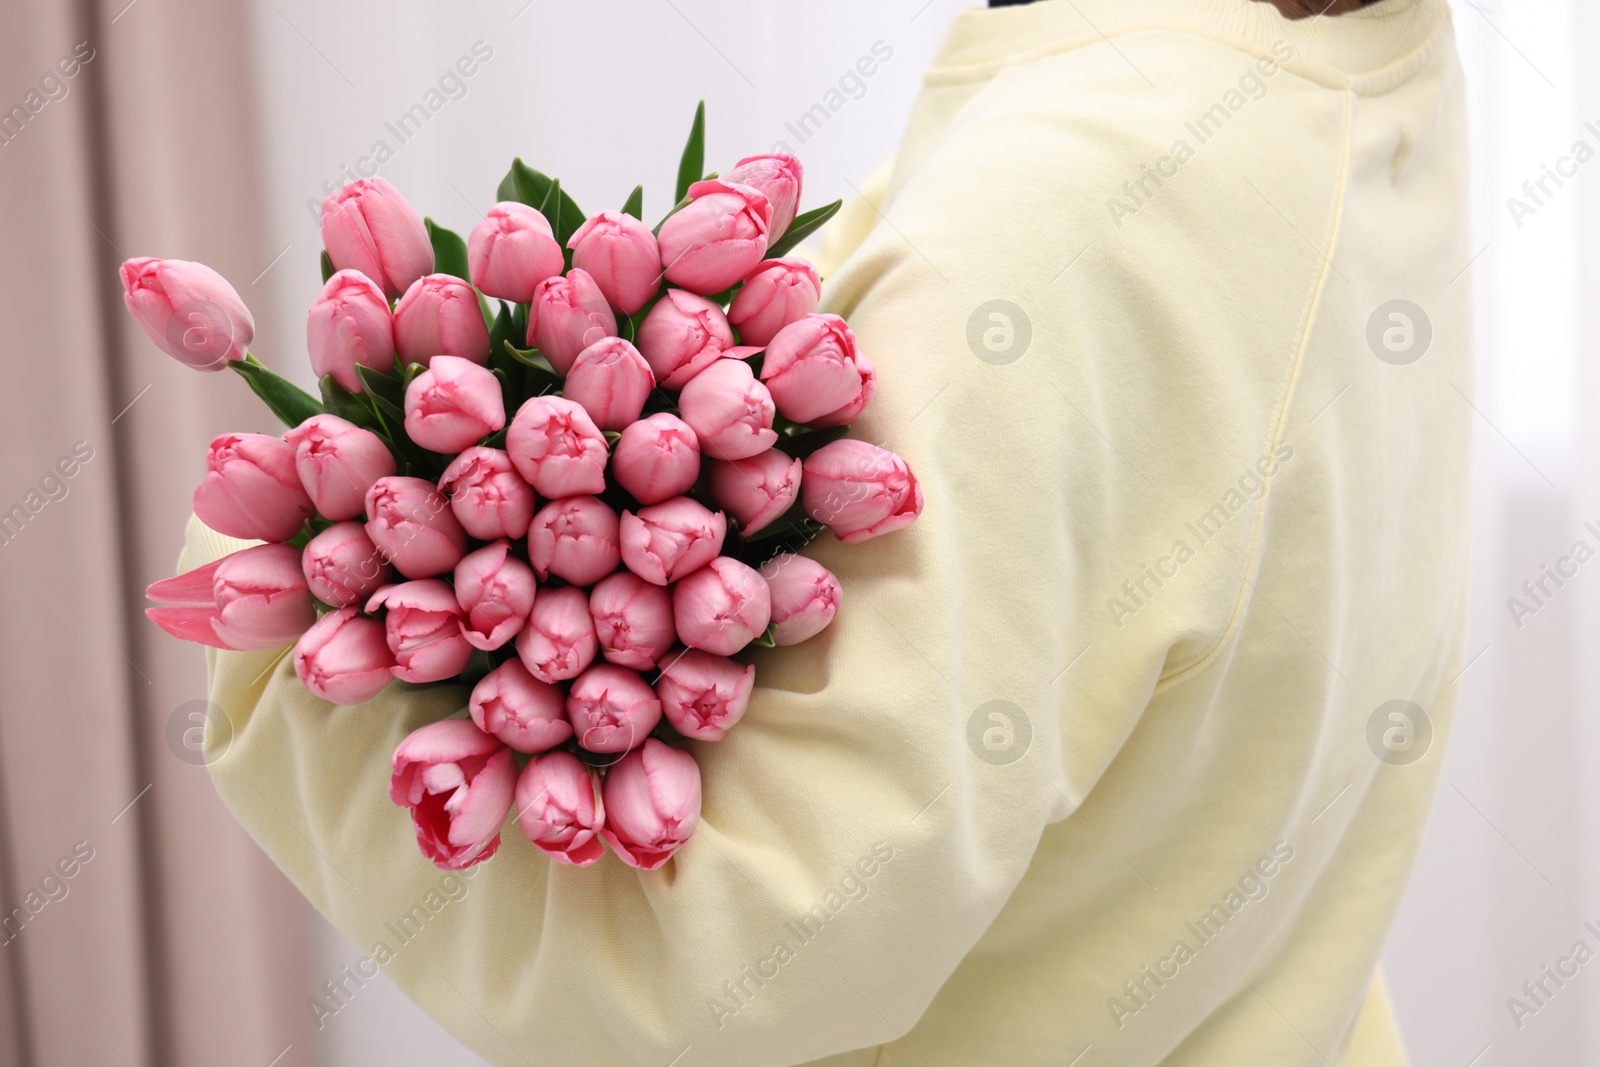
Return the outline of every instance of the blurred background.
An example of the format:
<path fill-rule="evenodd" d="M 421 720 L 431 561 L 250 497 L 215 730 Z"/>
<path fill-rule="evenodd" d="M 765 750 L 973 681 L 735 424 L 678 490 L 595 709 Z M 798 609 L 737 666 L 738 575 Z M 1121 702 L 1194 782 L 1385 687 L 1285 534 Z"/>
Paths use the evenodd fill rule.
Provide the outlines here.
<path fill-rule="evenodd" d="M 25 104 L 24 120 L 0 118 L 0 310 L 8 332 L 0 402 L 0 514 L 25 509 L 0 534 L 0 912 L 43 900 L 21 932 L 0 932 L 0 1065 L 288 1066 L 480 1064 L 380 977 L 346 993 L 319 1022 L 309 1003 L 364 954 L 324 922 L 242 833 L 214 794 L 193 742 L 205 692 L 201 656 L 143 623 L 141 589 L 171 572 L 208 440 L 222 430 L 271 430 L 270 419 L 233 377 L 196 375 L 154 350 L 122 311 L 114 267 L 132 254 L 203 260 L 229 277 L 255 312 L 258 356 L 309 387 L 304 311 L 319 289 L 317 203 L 347 177 L 380 173 L 426 213 L 464 235 L 492 202 L 495 184 L 515 154 L 559 178 L 588 210 L 617 205 L 642 180 L 648 219 L 665 212 L 678 153 L 697 99 L 708 100 L 710 166 L 776 147 L 804 157 L 808 205 L 853 195 L 895 148 L 925 66 L 961 0 L 759 0 L 482 0 L 469 6 L 374 0 L 5 0 L 0 49 L 0 113 Z M 1459 280 L 1479 296 L 1474 606 L 1460 710 L 1420 862 L 1384 959 L 1413 1062 L 1457 1066 L 1600 1063 L 1600 962 L 1592 962 L 1519 1021 L 1506 1002 L 1600 923 L 1600 722 L 1600 561 L 1589 561 L 1518 619 L 1507 604 L 1580 542 L 1600 550 L 1599 301 L 1582 297 L 1600 278 L 1600 245 L 1585 238 L 1600 201 L 1600 69 L 1582 59 L 1600 40 L 1600 8 L 1570 0 L 1454 0 L 1474 134 L 1475 258 Z M 1569 155 L 1561 184 L 1534 202 L 1522 188 Z M 869 78 L 854 67 L 874 52 L 881 61 Z"/>

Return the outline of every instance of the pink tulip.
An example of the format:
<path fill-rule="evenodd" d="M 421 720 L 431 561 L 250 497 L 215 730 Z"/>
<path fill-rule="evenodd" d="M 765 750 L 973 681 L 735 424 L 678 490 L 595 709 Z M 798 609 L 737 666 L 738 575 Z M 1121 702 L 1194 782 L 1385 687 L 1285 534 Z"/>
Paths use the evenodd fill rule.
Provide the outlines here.
<path fill-rule="evenodd" d="M 907 464 L 892 452 L 859 440 L 843 439 L 825 445 L 805 460 L 802 493 L 803 507 L 813 519 L 831 527 L 841 542 L 854 543 L 909 526 L 919 516 L 924 504 L 921 489 Z"/>
<path fill-rule="evenodd" d="M 394 659 L 388 645 L 382 623 L 364 615 L 356 607 L 346 607 L 325 615 L 306 631 L 295 647 L 294 662 L 296 674 L 307 690 L 320 698 L 335 704 L 349 705 L 362 703 L 375 697 L 393 678 Z"/>
<path fill-rule="evenodd" d="M 465 719 L 445 719 L 419 727 L 400 744 L 393 755 L 389 794 L 393 803 L 410 809 L 421 852 L 443 870 L 461 870 L 491 857 L 499 847 L 501 828 L 511 808 L 518 772 L 512 751 Z"/>
<path fill-rule="evenodd" d="M 812 314 L 786 327 L 768 345 L 763 361 L 761 376 L 771 393 L 779 413 L 795 423 L 808 423 L 851 402 L 862 391 L 862 376 L 856 365 L 856 345 L 853 333 L 843 319 L 835 315 Z"/>
<path fill-rule="evenodd" d="M 308 542 L 301 557 L 302 571 L 312 594 L 320 601 L 337 608 L 360 604 L 374 592 L 392 579 L 392 570 L 359 521 L 338 522 L 321 531 Z"/>
<path fill-rule="evenodd" d="M 701 804 L 701 780 L 698 766 L 692 756 L 652 737 L 609 769 L 603 784 L 605 825 L 600 834 L 626 865 L 651 871 L 660 867 L 692 836 L 699 823 Z"/>
<path fill-rule="evenodd" d="M 579 586 L 588 586 L 616 569 L 620 561 L 618 516 L 612 509 L 592 496 L 575 496 L 552 501 L 535 513 L 527 538 L 529 560 L 541 580 L 553 575 Z"/>
<path fill-rule="evenodd" d="M 285 441 L 293 447 L 298 478 L 321 517 L 336 521 L 352 519 L 362 515 L 366 493 L 379 478 L 395 475 L 395 459 L 384 441 L 375 434 L 332 414 L 319 414 L 309 418 L 285 435 Z"/>
<path fill-rule="evenodd" d="M 611 473 L 616 482 L 643 505 L 655 504 L 687 492 L 697 481 L 700 468 L 700 451 L 697 437 L 689 426 L 675 415 L 662 411 L 625 427 L 611 453 Z"/>
<path fill-rule="evenodd" d="M 732 460 L 747 458 L 771 447 L 778 438 L 772 428 L 775 412 L 773 400 L 766 386 L 756 380 L 748 364 L 738 359 L 719 359 L 689 382 L 680 395 L 679 407 L 683 420 L 695 430 L 702 451 L 717 459 Z"/>
<path fill-rule="evenodd" d="M 473 228 L 467 242 L 469 273 L 475 287 L 486 295 L 515 303 L 530 303 L 536 286 L 547 278 L 559 276 L 565 267 L 563 253 L 544 214 L 520 202 L 501 202 L 493 205 L 484 219 Z"/>
<path fill-rule="evenodd" d="M 407 578 L 429 578 L 452 570 L 462 557 L 467 547 L 466 533 L 453 515 L 445 498 L 428 482 L 416 477 L 382 477 L 369 489 L 365 502 L 366 532 L 385 557 Z"/>
<path fill-rule="evenodd" d="M 573 265 L 592 276 L 611 306 L 627 315 L 635 314 L 655 295 L 661 284 L 661 260 L 656 238 L 649 227 L 639 220 L 620 212 L 604 211 L 587 220 L 569 239 L 568 248 L 573 251 Z"/>
<path fill-rule="evenodd" d="M 625 512 L 620 523 L 621 557 L 628 570 L 654 585 L 665 586 L 704 566 L 719 554 L 726 536 L 726 517 L 720 512 L 713 512 L 691 498 L 680 496 L 664 502 L 639 509 L 637 513 Z"/>
<path fill-rule="evenodd" d="M 451 275 L 431 274 L 414 281 L 396 305 L 393 318 L 395 345 L 402 363 L 427 365 L 436 355 L 452 355 L 480 365 L 487 363 L 489 352 L 489 336 L 476 293 L 470 284 Z"/>
<path fill-rule="evenodd" d="M 786 327 L 815 312 L 820 299 L 820 277 L 814 266 L 804 259 L 780 258 L 762 261 L 745 280 L 728 311 L 728 322 L 738 327 L 743 344 L 754 346 L 766 346 Z"/>
<path fill-rule="evenodd" d="M 365 609 L 369 614 L 386 607 L 385 628 L 388 644 L 396 659 L 392 672 L 400 680 L 418 683 L 441 681 L 456 676 L 466 667 L 474 649 L 463 634 L 463 618 L 455 595 L 448 584 L 438 579 L 424 579 L 383 587 L 370 598 Z"/>
<path fill-rule="evenodd" d="M 382 286 L 386 295 L 392 298 L 402 293 L 417 279 L 433 270 L 434 256 L 431 242 L 421 217 L 390 183 L 376 177 L 348 182 L 338 193 L 327 196 L 321 206 L 321 237 L 335 270 L 355 269 Z"/>
<path fill-rule="evenodd" d="M 858 354 L 855 358 L 856 369 L 860 377 L 859 390 L 853 398 L 840 408 L 810 420 L 809 425 L 816 428 L 844 425 L 854 421 L 866 407 L 875 391 L 876 385 L 875 366 L 863 355 Z"/>
<path fill-rule="evenodd" d="M 771 616 L 771 601 L 767 584 L 760 574 L 731 557 L 719 556 L 704 567 L 680 580 L 673 589 L 673 611 L 679 638 L 687 646 L 717 655 L 730 656 L 766 632 Z"/>
<path fill-rule="evenodd" d="M 519 539 L 525 536 L 534 510 L 534 494 L 532 489 L 515 470 L 508 452 L 479 446 L 464 449 L 446 468 L 438 484 L 440 491 L 449 493 L 452 512 L 470 536 L 482 540 L 504 538 Z"/>
<path fill-rule="evenodd" d="M 660 259 L 668 281 L 705 296 L 720 293 L 744 278 L 759 263 L 766 251 L 773 207 L 763 194 L 751 186 L 734 184 L 723 180 L 696 182 L 689 193 L 696 199 L 664 221 L 659 232 Z"/>
<path fill-rule="evenodd" d="M 222 370 L 229 361 L 243 359 L 253 338 L 253 319 L 239 295 L 227 281 L 213 269 L 197 262 L 140 257 L 127 260 L 119 267 L 125 306 L 152 342 L 164 352 L 193 369 L 209 371 Z"/>
<path fill-rule="evenodd" d="M 456 453 L 504 427 L 506 418 L 499 379 L 482 365 L 454 356 L 440 355 L 429 361 L 428 368 L 411 381 L 404 398 L 406 432 L 413 441 L 431 451 L 450 454 Z"/>
<path fill-rule="evenodd" d="M 300 565 L 298 550 L 286 545 L 270 544 L 243 549 L 198 569 L 151 584 L 146 591 L 147 598 L 172 606 L 147 608 L 146 615 L 170 635 L 228 650 L 274 649 L 293 642 L 316 621 L 315 610 Z"/>
<path fill-rule="evenodd" d="M 578 744 L 587 751 L 599 753 L 619 753 L 628 751 L 642 744 L 661 719 L 661 703 L 655 692 L 637 671 L 607 663 L 592 665 L 573 681 L 566 698 L 566 714 L 573 727 Z"/>
<path fill-rule="evenodd" d="M 679 390 L 699 372 L 725 354 L 737 353 L 728 319 L 720 307 L 711 301 L 682 289 L 669 289 L 644 317 L 638 331 L 639 348 L 659 383 L 667 389 Z M 755 349 L 749 349 L 744 355 L 754 354 Z"/>
<path fill-rule="evenodd" d="M 719 507 L 735 518 L 743 535 L 749 535 L 766 527 L 786 513 L 799 495 L 802 473 L 802 461 L 773 448 L 746 459 L 731 461 L 714 461 L 711 466 L 709 484 L 712 497 Z"/>
<path fill-rule="evenodd" d="M 502 539 L 466 555 L 456 566 L 454 573 L 455 594 L 464 617 L 462 624 L 463 637 L 475 648 L 490 652 L 503 646 L 523 628 L 535 600 L 535 577 L 528 564 L 510 555 L 509 541 Z"/>
<path fill-rule="evenodd" d="M 579 352 L 604 337 L 618 335 L 618 326 L 613 311 L 593 278 L 581 268 L 574 268 L 563 277 L 550 277 L 536 287 L 530 309 L 528 341 L 544 355 L 558 374 L 565 376 Z"/>
<path fill-rule="evenodd" d="M 666 718 L 680 734 L 695 740 L 720 741 L 745 712 L 753 689 L 755 669 L 727 658 L 689 649 L 665 662 L 656 686 Z"/>
<path fill-rule="evenodd" d="M 603 657 L 608 662 L 642 671 L 652 670 L 670 647 L 676 636 L 670 596 L 666 589 L 647 582 L 626 570 L 616 572 L 597 583 L 590 592 L 589 605 Z"/>
<path fill-rule="evenodd" d="M 838 612 L 842 594 L 839 580 L 821 564 L 810 558 L 785 552 L 769 561 L 760 570 L 770 590 L 775 645 L 782 646 L 798 644 L 816 635 L 829 625 Z"/>
<path fill-rule="evenodd" d="M 602 492 L 605 487 L 604 471 L 607 457 L 607 443 L 605 437 L 581 405 L 562 397 L 536 396 L 524 402 L 513 419 L 507 434 L 507 450 L 518 473 L 541 495 L 549 499 Z"/>
<path fill-rule="evenodd" d="M 469 707 L 473 722 L 481 729 L 495 736 L 514 750 L 525 753 L 543 752 L 563 743 L 572 736 L 572 728 L 565 716 L 564 695 L 561 686 L 546 683 L 534 678 L 518 659 L 510 659 L 501 664 L 479 681 L 472 691 Z"/>
<path fill-rule="evenodd" d="M 799 159 L 790 154 L 776 153 L 743 158 L 721 178 L 727 182 L 749 185 L 760 191 L 770 201 L 772 212 L 768 234 L 768 242 L 774 242 L 786 232 L 796 214 L 801 195 L 803 170 Z"/>
<path fill-rule="evenodd" d="M 595 772 L 570 752 L 558 751 L 534 757 L 522 771 L 516 786 L 516 809 L 520 828 L 533 844 L 558 862 L 583 867 L 593 864 L 605 853 L 599 833 L 604 823 L 604 809 Z"/>
<path fill-rule="evenodd" d="M 650 366 L 631 343 L 621 338 L 609 337 L 600 340 L 582 351 L 576 358 L 567 374 L 562 396 L 581 405 L 600 429 L 620 431 L 638 419 L 655 382 Z"/>
<path fill-rule="evenodd" d="M 596 631 L 583 590 L 572 586 L 542 589 L 538 594 L 526 625 L 517 637 L 515 646 L 520 660 L 534 678 L 547 683 L 554 683 L 575 677 L 592 663 L 598 650 Z"/>
<path fill-rule="evenodd" d="M 311 365 L 317 377 L 332 376 L 338 384 L 353 392 L 364 391 L 356 370 L 358 365 L 386 373 L 392 371 L 395 354 L 390 307 L 382 289 L 369 278 L 355 270 L 341 270 L 330 277 L 308 312 L 306 335 Z"/>
<path fill-rule="evenodd" d="M 207 473 L 193 495 L 193 507 L 197 516 L 211 529 L 228 536 L 250 540 L 287 541 L 296 535 L 315 510 L 296 470 L 295 449 L 282 439 L 260 434 L 224 434 L 211 441 L 206 460 Z"/>

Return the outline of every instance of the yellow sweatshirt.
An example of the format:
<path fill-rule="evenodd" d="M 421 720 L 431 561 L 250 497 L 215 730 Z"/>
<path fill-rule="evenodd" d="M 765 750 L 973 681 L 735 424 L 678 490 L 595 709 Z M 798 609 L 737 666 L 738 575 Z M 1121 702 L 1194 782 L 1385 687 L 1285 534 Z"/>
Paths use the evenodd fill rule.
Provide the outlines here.
<path fill-rule="evenodd" d="M 309 695 L 275 653 L 212 653 L 212 699 L 228 714 L 206 738 L 217 789 L 287 875 L 425 1010 L 490 1062 L 557 1067 L 773 1067 L 814 1061 L 836 1067 L 1384 1065 L 1405 1063 L 1375 968 L 1430 805 L 1462 662 L 1471 379 L 1462 82 L 1443 0 L 1390 0 L 1351 16 L 1294 23 L 1249 0 L 1053 0 L 959 16 L 927 78 L 881 207 L 856 206 L 870 229 L 827 283 L 827 309 L 846 315 L 880 372 L 880 392 L 855 433 L 903 454 L 922 480 L 927 511 L 911 529 L 850 547 L 825 536 L 810 551 L 842 579 L 844 608 L 832 627 L 807 645 L 755 653 L 758 686 L 747 716 L 723 743 L 693 745 L 704 772 L 704 822 L 666 868 L 640 873 L 609 857 L 587 871 L 553 866 L 508 821 L 500 854 L 463 877 L 435 870 L 416 850 L 408 814 L 387 800 L 388 755 L 412 728 L 465 706 L 461 688 L 393 686 L 365 707 L 332 707 Z M 185 568 L 240 546 L 195 525 Z"/>

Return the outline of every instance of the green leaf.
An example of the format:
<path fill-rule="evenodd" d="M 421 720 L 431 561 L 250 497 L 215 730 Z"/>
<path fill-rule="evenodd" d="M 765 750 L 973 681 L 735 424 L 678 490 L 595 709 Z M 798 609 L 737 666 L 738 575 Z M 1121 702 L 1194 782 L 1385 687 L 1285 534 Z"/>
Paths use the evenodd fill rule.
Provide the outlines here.
<path fill-rule="evenodd" d="M 491 352 L 498 352 L 504 342 L 512 341 L 514 337 L 514 320 L 511 305 L 501 302 L 498 313 L 490 324 L 489 336 Z"/>
<path fill-rule="evenodd" d="M 558 242 L 564 247 L 570 237 L 585 221 L 584 214 L 570 196 L 560 190 L 558 182 L 527 165 L 518 157 L 499 187 L 499 199 L 519 202 L 540 210 L 550 223 Z"/>
<path fill-rule="evenodd" d="M 470 282 L 466 243 L 458 234 L 437 224 L 430 218 L 425 218 L 424 222 L 434 251 L 435 261 L 434 273 L 448 274 Z"/>
<path fill-rule="evenodd" d="M 782 432 L 776 446 L 785 454 L 793 458 L 804 459 L 825 445 L 845 437 L 849 429 L 847 425 L 813 429 L 789 424 L 792 428 Z"/>
<path fill-rule="evenodd" d="M 835 215 L 842 206 L 842 200 L 837 200 L 832 203 L 797 216 L 779 240 L 769 247 L 765 259 L 778 258 L 786 254 Z"/>
<path fill-rule="evenodd" d="M 687 194 L 690 185 L 701 179 L 704 169 L 705 141 L 705 100 L 701 100 L 697 107 L 691 130 L 681 158 L 677 178 L 675 199 L 682 200 Z"/>
<path fill-rule="evenodd" d="M 771 648 L 776 647 L 775 636 L 777 625 L 776 623 L 769 623 L 769 625 L 762 635 L 754 639 L 752 643 L 761 647 Z"/>
<path fill-rule="evenodd" d="M 373 409 L 363 397 L 348 390 L 329 375 L 324 375 L 320 381 L 320 389 L 326 411 L 368 430 L 378 430 L 381 426 Z"/>
<path fill-rule="evenodd" d="M 623 206 L 622 212 L 637 219 L 642 219 L 643 192 L 644 188 L 641 183 L 632 191 Z"/>
<path fill-rule="evenodd" d="M 335 272 L 331 259 L 324 249 L 320 254 L 321 275 L 324 285 L 328 281 Z"/>
<path fill-rule="evenodd" d="M 404 383 L 395 376 L 358 364 L 355 369 L 366 395 L 371 399 L 379 413 L 394 421 L 396 427 L 404 423 Z"/>
<path fill-rule="evenodd" d="M 251 388 L 286 426 L 293 428 L 312 416 L 326 412 L 324 406 L 304 390 L 269 370 L 251 355 L 247 353 L 244 360 L 229 361 L 228 365 L 245 379 Z"/>
<path fill-rule="evenodd" d="M 525 368 L 523 378 L 528 396 L 558 392 L 564 387 L 564 379 L 554 369 L 547 359 L 535 349 L 520 349 L 507 341 L 502 348 L 513 359 Z"/>

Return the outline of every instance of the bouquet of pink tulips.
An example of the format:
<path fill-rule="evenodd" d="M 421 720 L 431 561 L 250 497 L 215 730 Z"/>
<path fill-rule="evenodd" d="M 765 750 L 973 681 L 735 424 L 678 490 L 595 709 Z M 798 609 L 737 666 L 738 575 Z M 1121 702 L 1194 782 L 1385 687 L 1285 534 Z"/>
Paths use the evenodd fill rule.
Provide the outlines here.
<path fill-rule="evenodd" d="M 649 870 L 664 864 L 699 824 L 701 776 L 685 742 L 718 742 L 743 716 L 755 670 L 735 657 L 750 645 L 791 646 L 823 631 L 840 607 L 836 576 L 797 551 L 826 527 L 847 543 L 902 529 L 919 515 L 923 497 L 907 464 L 887 450 L 844 436 L 875 390 L 874 370 L 842 318 L 817 313 L 821 280 L 811 263 L 786 255 L 840 206 L 798 214 L 803 169 L 792 155 L 747 157 L 724 175 L 703 176 L 703 106 L 680 163 L 676 205 L 653 230 L 641 220 L 642 186 L 621 209 L 585 217 L 558 182 L 515 160 L 493 207 L 466 240 L 422 217 L 382 178 L 355 180 L 322 203 L 323 290 L 308 312 L 307 342 L 321 400 L 274 374 L 247 352 L 254 325 L 236 291 L 203 264 L 140 257 L 121 266 L 126 305 L 156 345 L 197 370 L 235 369 L 290 429 L 283 437 L 228 433 L 212 441 L 193 510 L 222 535 L 265 542 L 149 588 L 151 619 L 172 635 L 226 650 L 293 648 L 294 669 L 307 690 L 338 705 L 369 701 L 393 680 L 470 686 L 465 714 L 422 726 L 393 752 L 390 798 L 410 809 L 421 851 L 441 868 L 461 869 L 493 856 L 512 805 L 528 840 L 560 862 L 589 866 L 610 846 L 624 863 Z"/>

